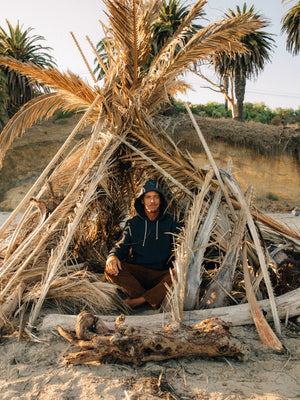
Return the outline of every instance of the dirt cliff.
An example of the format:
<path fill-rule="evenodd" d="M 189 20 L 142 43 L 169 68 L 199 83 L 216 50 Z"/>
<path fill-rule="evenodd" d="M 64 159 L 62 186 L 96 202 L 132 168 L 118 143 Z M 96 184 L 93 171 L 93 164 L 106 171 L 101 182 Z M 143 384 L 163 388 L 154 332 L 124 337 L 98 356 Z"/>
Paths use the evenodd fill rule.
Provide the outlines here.
<path fill-rule="evenodd" d="M 255 123 L 245 123 L 224 119 L 197 118 L 198 123 L 206 139 L 218 166 L 224 168 L 231 157 L 232 161 L 232 174 L 245 190 L 251 183 L 255 191 L 255 203 L 261 207 L 275 210 L 288 211 L 294 206 L 300 205 L 300 132 L 295 129 L 271 126 Z M 26 132 L 23 137 L 17 138 L 6 154 L 0 174 L 0 211 L 10 211 L 14 209 L 65 140 L 77 123 L 76 117 L 72 117 L 62 121 L 53 119 L 39 123 Z M 179 115 L 175 117 L 160 117 L 159 121 L 172 137 L 179 147 L 188 149 L 198 159 L 201 166 L 207 165 L 208 161 L 194 128 L 186 115 Z M 92 128 L 87 126 L 76 136 L 76 142 L 88 136 Z"/>

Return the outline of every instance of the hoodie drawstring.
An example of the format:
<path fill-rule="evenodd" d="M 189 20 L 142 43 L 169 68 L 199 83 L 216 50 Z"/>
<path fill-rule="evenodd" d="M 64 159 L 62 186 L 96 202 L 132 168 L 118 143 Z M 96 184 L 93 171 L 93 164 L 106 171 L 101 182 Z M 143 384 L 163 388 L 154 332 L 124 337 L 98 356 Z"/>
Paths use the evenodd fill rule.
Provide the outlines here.
<path fill-rule="evenodd" d="M 147 231 L 147 221 L 145 218 L 145 229 L 143 243 L 142 245 L 144 248 L 146 239 Z"/>
<path fill-rule="evenodd" d="M 145 228 L 143 241 L 142 245 L 144 248 L 145 244 L 145 243 L 147 235 L 147 221 L 145 218 Z M 158 240 L 158 225 L 159 221 L 157 219 L 156 224 L 156 240 Z"/>

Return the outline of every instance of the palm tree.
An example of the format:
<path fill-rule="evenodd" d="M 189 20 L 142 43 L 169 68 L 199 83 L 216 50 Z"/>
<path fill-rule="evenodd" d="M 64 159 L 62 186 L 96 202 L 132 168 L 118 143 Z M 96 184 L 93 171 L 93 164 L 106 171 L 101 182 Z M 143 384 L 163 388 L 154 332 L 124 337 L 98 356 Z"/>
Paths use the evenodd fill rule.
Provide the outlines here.
<path fill-rule="evenodd" d="M 48 53 L 51 48 L 42 46 L 38 41 L 45 40 L 42 36 L 36 35 L 31 35 L 32 28 L 28 28 L 22 31 L 22 27 L 18 22 L 15 28 L 6 20 L 9 29 L 7 33 L 1 26 L 0 29 L 0 55 L 11 57 L 22 62 L 28 63 L 29 62 L 42 67 L 47 67 L 55 65 L 55 64 L 52 58 Z M 6 79 L 7 92 L 8 96 L 4 103 L 9 118 L 19 110 L 21 106 L 41 92 L 42 85 L 29 81 L 29 79 L 5 67 L 1 67 L 2 71 L 5 75 Z"/>
<path fill-rule="evenodd" d="M 93 73 L 97 79 L 97 80 L 101 80 L 105 75 L 107 70 L 109 67 L 108 62 L 109 64 L 109 59 L 107 49 L 110 44 L 111 40 L 109 36 L 109 32 L 107 32 L 106 37 L 102 39 L 98 42 L 96 46 L 96 50 L 98 55 L 102 61 L 101 65 L 100 65 L 98 57 L 94 58 L 94 62 L 96 65 L 93 71 Z"/>
<path fill-rule="evenodd" d="M 273 39 L 271 34 L 260 30 L 257 30 L 242 37 L 241 42 L 246 50 L 243 54 L 232 51 L 228 53 L 223 51 L 216 53 L 213 57 L 213 63 L 216 71 L 221 77 L 223 81 L 228 77 L 233 84 L 236 100 L 236 119 L 243 120 L 243 106 L 246 84 L 246 80 L 257 76 L 259 72 L 263 69 L 266 62 L 270 61 L 270 52 L 272 51 L 274 39 Z M 254 11 L 254 6 L 252 5 L 247 12 L 247 4 L 245 2 L 242 9 L 238 6 L 236 8 L 236 12 L 230 9 L 225 14 L 225 18 L 229 20 L 238 16 L 242 16 L 251 15 L 253 19 L 260 21 L 263 26 L 267 26 L 268 24 L 267 20 L 260 14 Z"/>
<path fill-rule="evenodd" d="M 169 38 L 173 36 L 173 35 L 179 27 L 182 22 L 187 16 L 189 14 L 190 8 L 183 4 L 182 5 L 180 0 L 164 0 L 162 3 L 159 15 L 157 19 L 153 24 L 151 28 L 153 33 L 152 46 L 152 52 L 154 57 L 158 52 L 165 44 Z M 191 23 L 182 38 L 182 43 L 186 43 L 201 27 L 199 24 Z M 203 10 L 199 10 L 199 13 L 196 15 L 194 20 L 204 16 Z M 178 47 L 179 50 L 179 44 Z"/>
<path fill-rule="evenodd" d="M 286 12 L 282 19 L 282 30 L 281 28 L 282 33 L 288 34 L 286 44 L 287 50 L 294 55 L 298 54 L 300 50 L 300 0 Z M 288 1 L 283 0 L 282 3 L 286 3 Z"/>

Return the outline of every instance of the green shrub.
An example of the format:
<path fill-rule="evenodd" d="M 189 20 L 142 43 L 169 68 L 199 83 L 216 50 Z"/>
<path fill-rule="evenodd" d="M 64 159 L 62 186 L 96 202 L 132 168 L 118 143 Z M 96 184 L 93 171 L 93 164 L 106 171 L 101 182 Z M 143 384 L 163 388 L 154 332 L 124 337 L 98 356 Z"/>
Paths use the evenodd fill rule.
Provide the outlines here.
<path fill-rule="evenodd" d="M 267 195 L 267 199 L 274 201 L 278 201 L 279 199 L 279 197 L 275 194 L 271 192 L 270 191 Z"/>
<path fill-rule="evenodd" d="M 74 115 L 74 112 L 72 111 L 64 111 L 61 109 L 59 110 L 57 110 L 54 114 L 55 121 L 56 120 L 65 119 L 69 118 Z"/>
<path fill-rule="evenodd" d="M 267 124 L 278 125 L 293 126 L 300 123 L 300 106 L 297 111 L 290 108 L 282 109 L 284 108 L 277 108 L 272 110 L 262 102 L 258 103 L 249 103 L 245 102 L 243 106 L 244 116 L 245 120 Z M 220 118 L 232 118 L 231 110 L 226 110 L 225 104 L 221 104 L 216 102 L 208 102 L 205 104 L 194 104 L 188 103 L 189 106 L 193 114 L 203 117 Z M 186 110 L 183 101 L 174 98 L 174 106 L 177 112 L 186 113 Z"/>
<path fill-rule="evenodd" d="M 212 118 L 222 118 L 222 114 L 218 111 L 214 110 L 212 113 Z"/>

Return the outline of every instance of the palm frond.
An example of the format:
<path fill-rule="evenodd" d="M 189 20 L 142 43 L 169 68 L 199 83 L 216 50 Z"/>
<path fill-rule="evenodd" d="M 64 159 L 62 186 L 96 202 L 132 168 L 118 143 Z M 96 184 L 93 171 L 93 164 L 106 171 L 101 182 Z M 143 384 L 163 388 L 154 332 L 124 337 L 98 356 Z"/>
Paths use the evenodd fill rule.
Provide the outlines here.
<path fill-rule="evenodd" d="M 176 44 L 182 43 L 182 40 L 185 36 L 185 30 L 190 28 L 191 22 L 200 15 L 204 6 L 207 2 L 207 0 L 199 0 L 190 10 L 188 14 L 184 19 L 180 25 L 169 39 L 161 49 L 153 61 L 152 65 L 156 65 L 165 53 L 169 51 L 170 47 L 175 48 Z"/>
<path fill-rule="evenodd" d="M 182 321 L 187 273 L 194 256 L 197 277 L 201 277 L 202 269 L 200 264 L 206 250 L 213 252 L 217 246 L 218 255 L 211 258 L 216 265 L 227 250 L 226 243 L 232 234 L 232 217 L 235 213 L 223 208 L 226 224 L 217 221 L 215 229 L 215 211 L 221 196 L 221 184 L 211 172 L 207 173 L 196 164 L 187 152 L 182 152 L 152 118 L 161 104 L 168 101 L 168 94 L 182 86 L 177 79 L 194 61 L 206 59 L 217 51 L 226 50 L 242 52 L 244 48 L 239 40 L 242 36 L 262 27 L 263 23 L 244 15 L 214 24 L 202 29 L 187 42 L 183 40 L 193 18 L 202 10 L 205 0 L 198 1 L 174 35 L 163 48 L 148 71 L 144 66 L 149 57 L 151 38 L 151 24 L 159 10 L 160 3 L 152 0 L 148 3 L 138 0 L 106 0 L 110 29 L 105 29 L 108 60 L 102 87 L 92 87 L 70 72 L 62 73 L 55 68 L 43 69 L 31 64 L 24 64 L 8 58 L 1 58 L 0 63 L 46 86 L 55 93 L 40 96 L 26 105 L 8 125 L 1 137 L 1 148 L 3 153 L 16 137 L 21 134 L 38 119 L 47 118 L 58 108 L 86 111 L 79 123 L 12 215 L 12 220 L 25 208 L 24 217 L 11 233 L 4 231 L 12 221 L 2 227 L 1 231 L 5 244 L 1 243 L 0 270 L 0 300 L 5 301 L 18 283 L 30 276 L 37 277 L 26 288 L 22 301 L 35 303 L 30 316 L 30 324 L 34 324 L 45 298 L 67 298 L 79 305 L 96 306 L 93 278 L 83 271 L 74 274 L 74 268 L 69 265 L 71 260 L 76 262 L 87 259 L 79 255 L 79 249 L 92 243 L 92 251 L 98 246 L 98 261 L 103 262 L 108 248 L 115 239 L 124 216 L 131 213 L 138 185 L 146 178 L 153 177 L 170 190 L 167 196 L 172 197 L 171 205 L 181 217 L 192 202 L 177 254 L 176 274 L 173 278 L 174 290 L 171 295 L 174 318 Z M 265 282 L 269 285 L 265 255 L 260 249 L 259 240 L 249 208 L 243 201 L 239 188 L 227 176 L 227 187 L 236 200 L 230 199 L 231 205 L 246 212 L 253 243 L 253 249 L 264 271 Z M 93 124 L 90 138 L 72 149 L 65 155 L 72 139 L 85 122 Z M 205 216 L 203 242 L 195 242 L 201 224 Z M 85 299 L 81 302 L 74 290 L 83 291 Z M 122 308 L 122 300 L 116 299 L 118 307 Z M 94 215 L 100 216 L 96 222 L 92 221 Z M 89 222 L 92 230 L 87 232 Z"/>
<path fill-rule="evenodd" d="M 172 278 L 173 284 L 173 288 L 169 290 L 169 300 L 171 302 L 173 317 L 177 322 L 182 322 L 184 309 L 186 285 L 190 264 L 193 257 L 194 249 L 194 244 L 197 233 L 205 211 L 203 204 L 209 188 L 213 175 L 212 170 L 207 176 L 200 192 L 193 198 L 192 205 L 187 214 L 186 223 L 180 235 L 181 240 L 179 240 L 175 250 L 174 273 Z M 200 274 L 200 267 L 199 269 L 199 276 Z"/>
<path fill-rule="evenodd" d="M 110 35 L 111 35 L 114 49 L 114 54 L 120 64 L 125 66 L 126 72 L 124 71 L 130 84 L 135 86 L 137 82 L 139 73 L 141 69 L 144 65 L 150 53 L 152 36 L 150 27 L 156 16 L 160 8 L 160 2 L 152 0 L 147 4 L 141 1 L 135 0 L 132 1 L 104 0 L 108 10 L 107 15 L 109 19 L 111 28 Z"/>
<path fill-rule="evenodd" d="M 244 47 L 238 39 L 254 30 L 262 27 L 263 23 L 252 18 L 247 14 L 228 20 L 224 19 L 218 23 L 211 24 L 200 30 L 190 39 L 186 45 L 181 48 L 174 57 L 173 50 L 175 43 L 171 40 L 163 54 L 152 63 L 145 85 L 142 89 L 143 91 L 142 96 L 143 102 L 150 110 L 161 101 L 165 100 L 169 91 L 173 89 L 176 84 L 176 77 L 187 69 L 190 64 L 198 61 L 207 59 L 217 51 L 222 51 L 226 50 L 231 51 L 241 52 L 245 51 Z M 174 40 L 177 41 L 176 34 Z"/>
<path fill-rule="evenodd" d="M 9 121 L 0 134 L 0 167 L 7 150 L 16 137 L 23 135 L 37 120 L 50 118 L 58 109 L 63 108 L 66 104 L 64 99 L 56 93 L 48 93 L 50 94 L 45 94 L 31 100 L 24 105 Z M 69 110 L 73 109 L 73 105 L 69 104 Z"/>
<path fill-rule="evenodd" d="M 61 95 L 68 96 L 70 102 L 80 103 L 86 108 L 92 103 L 96 96 L 96 94 L 92 87 L 86 83 L 76 75 L 70 71 L 63 73 L 56 68 L 50 68 L 46 69 L 38 66 L 32 63 L 23 63 L 15 59 L 8 57 L 0 57 L 0 64 L 15 70 L 31 79 L 40 83 L 55 91 L 59 92 Z"/>

